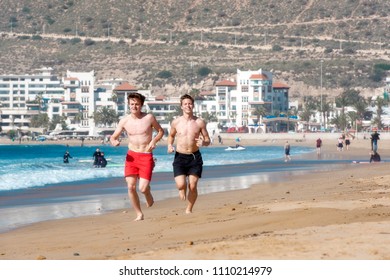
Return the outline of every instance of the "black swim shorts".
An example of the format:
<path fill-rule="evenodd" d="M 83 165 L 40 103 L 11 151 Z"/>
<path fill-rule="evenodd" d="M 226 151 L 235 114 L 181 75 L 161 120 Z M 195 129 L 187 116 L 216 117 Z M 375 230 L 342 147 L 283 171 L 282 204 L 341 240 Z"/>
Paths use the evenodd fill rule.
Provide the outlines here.
<path fill-rule="evenodd" d="M 199 150 L 191 154 L 184 154 L 176 152 L 174 158 L 173 165 L 174 177 L 182 175 L 195 175 L 201 178 L 202 172 L 203 162 L 201 154 Z"/>

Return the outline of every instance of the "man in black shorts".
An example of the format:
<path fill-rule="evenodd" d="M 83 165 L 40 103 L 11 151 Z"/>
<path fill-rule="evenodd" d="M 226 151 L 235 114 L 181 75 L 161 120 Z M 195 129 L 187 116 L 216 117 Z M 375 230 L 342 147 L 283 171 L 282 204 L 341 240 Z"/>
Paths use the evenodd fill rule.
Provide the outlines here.
<path fill-rule="evenodd" d="M 206 124 L 204 120 L 193 116 L 194 100 L 191 96 L 186 94 L 181 97 L 181 108 L 184 114 L 172 121 L 170 132 L 168 136 L 168 153 L 173 153 L 175 150 L 173 144 L 176 137 L 176 151 L 173 166 L 176 185 L 179 192 L 180 199 L 184 200 L 188 199 L 188 204 L 185 211 L 187 214 L 191 213 L 198 195 L 197 190 L 198 181 L 202 174 L 203 160 L 198 147 L 207 146 L 210 144 L 210 138 L 206 128 Z"/>

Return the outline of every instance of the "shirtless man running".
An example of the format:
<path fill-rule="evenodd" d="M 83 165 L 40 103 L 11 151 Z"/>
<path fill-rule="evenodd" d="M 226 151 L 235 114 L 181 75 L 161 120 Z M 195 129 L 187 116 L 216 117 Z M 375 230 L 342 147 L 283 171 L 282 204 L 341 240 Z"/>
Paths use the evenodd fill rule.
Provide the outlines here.
<path fill-rule="evenodd" d="M 128 101 L 131 114 L 121 119 L 115 131 L 109 140 L 114 147 L 120 145 L 119 137 L 123 131 L 126 131 L 128 136 L 128 152 L 126 156 L 125 169 L 125 177 L 127 184 L 129 197 L 136 212 L 136 217 L 134 221 L 139 221 L 145 219 L 141 209 L 139 197 L 136 188 L 138 178 L 139 189 L 145 196 L 147 207 L 151 207 L 154 202 L 149 183 L 152 177 L 152 172 L 154 165 L 154 161 L 152 152 L 158 141 L 162 138 L 164 133 L 162 128 L 153 115 L 141 112 L 141 109 L 144 103 L 145 97 L 138 93 L 130 93 L 128 96 Z M 158 132 L 153 139 L 153 128 Z"/>
<path fill-rule="evenodd" d="M 186 94 L 180 98 L 183 115 L 172 121 L 170 131 L 167 142 L 168 146 L 168 153 L 174 153 L 175 149 L 173 145 L 176 136 L 176 152 L 173 164 L 174 174 L 176 185 L 179 192 L 180 199 L 184 201 L 188 198 L 188 204 L 186 210 L 187 214 L 191 213 L 198 195 L 197 188 L 198 181 L 202 174 L 203 160 L 198 147 L 207 146 L 210 144 L 210 138 L 206 128 L 206 124 L 204 120 L 193 116 L 194 100 L 191 96 Z"/>

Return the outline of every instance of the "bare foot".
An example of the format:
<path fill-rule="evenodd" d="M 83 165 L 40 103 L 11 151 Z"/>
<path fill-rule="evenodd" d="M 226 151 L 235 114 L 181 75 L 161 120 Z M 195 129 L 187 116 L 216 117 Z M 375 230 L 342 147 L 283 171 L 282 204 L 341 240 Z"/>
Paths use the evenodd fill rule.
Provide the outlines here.
<path fill-rule="evenodd" d="M 150 192 L 147 194 L 145 194 L 146 202 L 147 207 L 150 207 L 154 204 L 154 200 L 152 195 Z"/>
<path fill-rule="evenodd" d="M 179 190 L 179 196 L 181 200 L 185 201 L 186 199 L 186 191 L 184 190 Z"/>
<path fill-rule="evenodd" d="M 136 217 L 137 218 L 132 221 L 139 221 L 144 220 L 144 218 L 143 214 L 140 215 Z"/>
<path fill-rule="evenodd" d="M 187 208 L 185 212 L 187 214 L 192 214 L 192 209 Z"/>

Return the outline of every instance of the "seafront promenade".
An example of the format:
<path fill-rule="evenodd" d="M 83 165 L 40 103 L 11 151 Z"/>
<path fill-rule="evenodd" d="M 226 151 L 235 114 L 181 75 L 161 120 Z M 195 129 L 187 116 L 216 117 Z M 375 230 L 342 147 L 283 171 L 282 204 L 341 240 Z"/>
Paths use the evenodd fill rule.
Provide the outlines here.
<path fill-rule="evenodd" d="M 224 145 L 233 145 L 238 137 L 246 145 L 267 145 L 275 143 L 282 143 L 279 141 L 283 141 L 287 140 L 293 143 L 302 143 L 311 146 L 314 141 L 319 138 L 326 141 L 333 141 L 336 143 L 338 138 L 343 134 L 341 133 L 315 132 L 311 132 L 307 133 L 220 133 Z M 47 140 L 42 142 L 38 141 L 14 141 L 3 136 L 0 140 L 0 144 L 51 144 L 78 145 L 98 145 L 102 144 L 109 145 L 109 143 L 103 143 L 102 140 L 93 140 L 85 139 L 82 144 L 81 140 L 74 139 L 62 140 Z M 354 136 L 355 140 L 369 140 L 371 133 L 369 132 L 361 132 L 357 133 L 350 133 L 350 137 Z M 380 140 L 390 140 L 390 132 L 380 132 Z M 213 140 L 214 145 L 218 143 L 217 133 L 214 133 Z M 163 146 L 166 142 L 166 137 L 163 137 L 159 144 Z M 120 145 L 126 145 L 126 139 Z"/>

